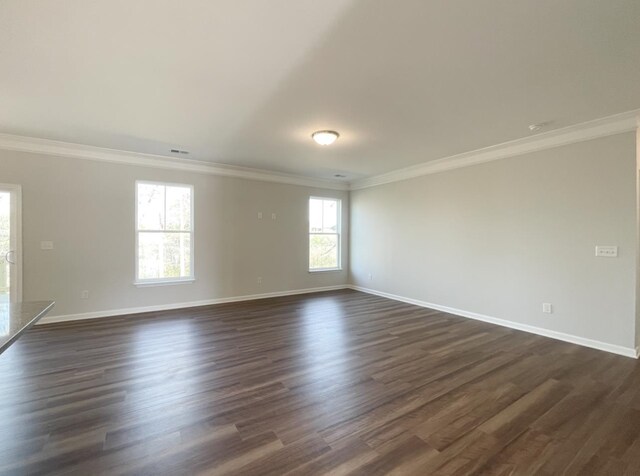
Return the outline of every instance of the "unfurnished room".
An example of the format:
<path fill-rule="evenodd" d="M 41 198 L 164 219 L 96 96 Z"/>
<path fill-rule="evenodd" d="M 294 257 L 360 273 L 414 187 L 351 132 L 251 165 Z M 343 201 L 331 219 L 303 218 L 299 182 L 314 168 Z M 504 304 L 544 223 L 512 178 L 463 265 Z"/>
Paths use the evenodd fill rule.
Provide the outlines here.
<path fill-rule="evenodd" d="M 0 0 L 0 475 L 408 475 L 427 476 L 470 475 L 640 475 L 640 127 L 640 0 Z"/>

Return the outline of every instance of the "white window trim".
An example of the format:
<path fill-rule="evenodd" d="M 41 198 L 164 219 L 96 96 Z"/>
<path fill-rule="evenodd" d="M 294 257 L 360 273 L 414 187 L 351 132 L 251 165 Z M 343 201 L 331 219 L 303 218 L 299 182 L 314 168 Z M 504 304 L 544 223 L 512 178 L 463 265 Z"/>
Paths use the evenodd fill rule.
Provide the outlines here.
<path fill-rule="evenodd" d="M 342 265 L 342 199 L 331 197 L 309 196 L 307 203 L 307 255 L 308 273 L 338 272 L 343 270 Z M 311 234 L 318 235 L 338 235 L 338 266 L 329 268 L 309 268 L 310 254 L 309 238 Z M 321 232 L 315 233 L 310 233 L 310 227 L 309 204 L 311 199 L 324 200 L 329 200 L 337 202 L 337 233 L 325 233 Z"/>
<path fill-rule="evenodd" d="M 190 184 L 176 183 L 145 180 L 135 180 L 135 209 L 134 222 L 135 244 L 135 272 L 133 284 L 138 287 L 146 287 L 161 286 L 183 284 L 190 284 L 195 282 L 195 261 L 194 257 L 195 243 L 195 218 L 194 207 L 195 201 L 194 186 Z M 166 187 L 181 187 L 190 189 L 191 203 L 191 208 L 190 212 L 191 216 L 190 243 L 190 254 L 191 258 L 190 269 L 190 276 L 179 278 L 163 278 L 139 279 L 139 242 L 138 217 L 138 184 L 162 185 Z M 184 231 L 148 230 L 141 230 L 145 232 L 180 233 L 184 233 Z"/>
<path fill-rule="evenodd" d="M 134 284 L 137 287 L 148 287 L 163 286 L 185 284 L 191 284 L 195 282 L 195 278 L 180 278 L 162 279 L 160 278 L 156 280 L 143 280 L 135 281 Z"/>

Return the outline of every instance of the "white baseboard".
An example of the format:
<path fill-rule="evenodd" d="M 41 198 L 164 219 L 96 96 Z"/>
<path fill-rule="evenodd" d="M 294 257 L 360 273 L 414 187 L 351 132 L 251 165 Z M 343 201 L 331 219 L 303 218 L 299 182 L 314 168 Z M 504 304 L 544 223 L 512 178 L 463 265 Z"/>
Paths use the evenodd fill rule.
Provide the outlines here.
<path fill-rule="evenodd" d="M 37 325 L 71 321 L 109 317 L 160 311 L 195 307 L 226 303 L 246 301 L 278 297 L 345 289 L 351 288 L 349 285 L 337 285 L 331 286 L 284 291 L 231 297 L 210 299 L 197 301 L 165 304 L 149 306 L 107 310 L 83 313 L 65 315 L 47 316 L 40 320 Z"/>
<path fill-rule="evenodd" d="M 295 295 L 345 289 L 350 289 L 386 298 L 440 311 L 497 325 L 527 332 L 559 340 L 629 357 L 637 358 L 640 354 L 640 348 L 629 348 L 559 332 L 458 309 L 371 289 L 353 285 L 338 285 L 303 289 L 213 299 L 187 302 L 175 303 L 141 307 L 108 310 L 74 314 L 53 316 L 46 316 L 36 324 L 38 325 L 61 322 L 118 316 L 195 307 Z"/>
<path fill-rule="evenodd" d="M 539 335 L 583 346 L 605 351 L 627 357 L 638 358 L 639 354 L 639 348 L 630 348 L 607 343 L 538 327 L 506 320 L 472 312 L 449 307 L 405 297 L 358 286 L 352 285 L 349 287 L 354 290 L 382 297 L 444 312 L 493 324 Z"/>

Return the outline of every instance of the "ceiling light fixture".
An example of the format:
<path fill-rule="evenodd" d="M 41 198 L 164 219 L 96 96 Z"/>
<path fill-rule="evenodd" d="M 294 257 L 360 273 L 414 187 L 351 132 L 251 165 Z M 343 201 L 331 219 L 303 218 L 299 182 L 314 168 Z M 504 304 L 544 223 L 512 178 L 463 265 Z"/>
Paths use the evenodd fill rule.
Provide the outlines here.
<path fill-rule="evenodd" d="M 318 131 L 314 132 L 311 136 L 316 143 L 320 145 L 330 145 L 336 141 L 339 137 L 339 133 L 335 131 L 329 130 Z"/>

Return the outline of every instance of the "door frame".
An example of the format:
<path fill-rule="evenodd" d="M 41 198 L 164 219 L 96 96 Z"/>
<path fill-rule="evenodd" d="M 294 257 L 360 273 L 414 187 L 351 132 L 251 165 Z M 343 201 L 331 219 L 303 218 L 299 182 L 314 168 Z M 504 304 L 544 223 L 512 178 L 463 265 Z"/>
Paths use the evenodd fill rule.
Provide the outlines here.
<path fill-rule="evenodd" d="M 21 186 L 16 184 L 0 183 L 0 190 L 10 192 L 12 196 L 11 205 L 11 236 L 10 240 L 15 243 L 15 266 L 11 275 L 10 302 L 22 302 L 22 201 L 22 190 Z"/>

